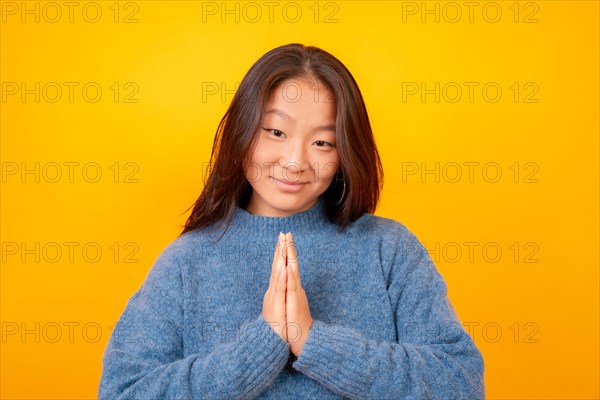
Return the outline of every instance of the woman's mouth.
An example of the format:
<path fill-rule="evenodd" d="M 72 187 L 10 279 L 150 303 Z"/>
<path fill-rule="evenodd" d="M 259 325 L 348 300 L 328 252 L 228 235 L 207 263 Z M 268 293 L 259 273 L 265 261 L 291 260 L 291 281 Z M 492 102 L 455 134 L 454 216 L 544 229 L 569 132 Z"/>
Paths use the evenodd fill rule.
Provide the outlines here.
<path fill-rule="evenodd" d="M 306 182 L 291 181 L 285 180 L 281 180 L 271 177 L 270 177 L 279 188 L 284 191 L 289 192 L 296 192 L 300 190 L 304 187 L 305 183 Z"/>

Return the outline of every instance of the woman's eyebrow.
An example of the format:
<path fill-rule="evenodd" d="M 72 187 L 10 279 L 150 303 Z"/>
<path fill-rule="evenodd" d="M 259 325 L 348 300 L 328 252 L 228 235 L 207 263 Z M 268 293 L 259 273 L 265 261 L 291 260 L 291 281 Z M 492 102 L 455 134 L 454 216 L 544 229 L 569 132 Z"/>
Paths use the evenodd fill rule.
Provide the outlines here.
<path fill-rule="evenodd" d="M 317 127 L 313 128 L 313 133 L 317 133 L 319 131 L 333 131 L 335 134 L 336 128 L 335 124 L 328 124 L 330 125 L 315 126 Z"/>
<path fill-rule="evenodd" d="M 276 114 L 284 118 L 290 119 L 294 119 L 284 112 L 278 109 L 273 108 L 266 111 L 265 114 L 275 113 Z"/>
<path fill-rule="evenodd" d="M 265 110 L 265 115 L 273 113 L 278 115 L 283 118 L 294 120 L 294 118 L 289 115 L 281 110 L 273 108 L 266 111 Z M 328 125 L 323 125 L 317 126 L 313 128 L 313 132 L 322 131 L 331 131 L 335 132 L 336 130 L 336 125 L 334 124 L 326 124 Z"/>

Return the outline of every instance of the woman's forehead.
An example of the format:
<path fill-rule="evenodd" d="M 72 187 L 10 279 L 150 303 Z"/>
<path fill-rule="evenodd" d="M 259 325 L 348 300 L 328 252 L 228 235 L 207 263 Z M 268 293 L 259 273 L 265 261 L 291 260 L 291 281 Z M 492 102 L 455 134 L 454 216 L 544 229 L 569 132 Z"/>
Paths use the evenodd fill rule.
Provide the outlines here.
<path fill-rule="evenodd" d="M 287 80 L 273 89 L 268 99 L 264 112 L 265 116 L 270 114 L 275 115 L 283 119 L 295 119 L 297 116 L 306 117 L 307 115 L 318 114 L 323 118 L 335 118 L 336 105 L 334 101 L 331 93 L 326 87 L 321 84 L 313 84 L 304 80 Z"/>

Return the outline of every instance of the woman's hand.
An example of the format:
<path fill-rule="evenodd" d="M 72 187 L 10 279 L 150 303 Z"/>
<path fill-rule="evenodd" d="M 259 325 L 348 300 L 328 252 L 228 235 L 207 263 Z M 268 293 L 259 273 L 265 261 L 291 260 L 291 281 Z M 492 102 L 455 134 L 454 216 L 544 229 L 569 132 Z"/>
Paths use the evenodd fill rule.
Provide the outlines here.
<path fill-rule="evenodd" d="M 280 233 L 273 258 L 272 269 L 269 286 L 263 300 L 263 316 L 277 334 L 288 343 L 293 354 L 299 357 L 307 338 L 313 320 L 311 316 L 305 292 L 301 285 L 298 260 L 291 232 L 286 235 Z"/>
<path fill-rule="evenodd" d="M 286 252 L 284 246 L 284 235 L 280 233 L 273 257 L 272 270 L 269 286 L 265 294 L 263 301 L 263 307 L 262 314 L 265 320 L 270 324 L 273 329 L 283 340 L 287 341 L 286 331 L 285 327 L 286 323 L 285 312 L 286 314 L 286 291 L 287 271 L 285 259 Z"/>
<path fill-rule="evenodd" d="M 286 235 L 285 245 L 287 265 L 287 273 L 285 302 L 286 318 L 286 331 L 284 335 L 287 339 L 293 354 L 299 357 L 308 336 L 313 320 L 311 316 L 307 298 L 304 290 L 301 285 L 298 260 L 291 232 Z"/>

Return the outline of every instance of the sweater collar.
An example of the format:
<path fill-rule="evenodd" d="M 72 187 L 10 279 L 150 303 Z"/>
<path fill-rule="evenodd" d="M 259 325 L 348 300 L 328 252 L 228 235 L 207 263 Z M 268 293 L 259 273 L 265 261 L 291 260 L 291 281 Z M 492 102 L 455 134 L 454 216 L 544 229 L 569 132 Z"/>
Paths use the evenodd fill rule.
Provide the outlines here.
<path fill-rule="evenodd" d="M 319 230 L 330 224 L 325 202 L 324 198 L 320 196 L 315 204 L 305 211 L 295 213 L 288 216 L 263 216 L 252 214 L 236 205 L 231 225 L 232 233 L 246 232 L 250 232 L 261 235 L 272 235 L 276 238 L 279 232 L 285 232 L 291 231 L 294 233 L 308 232 L 312 230 Z"/>

